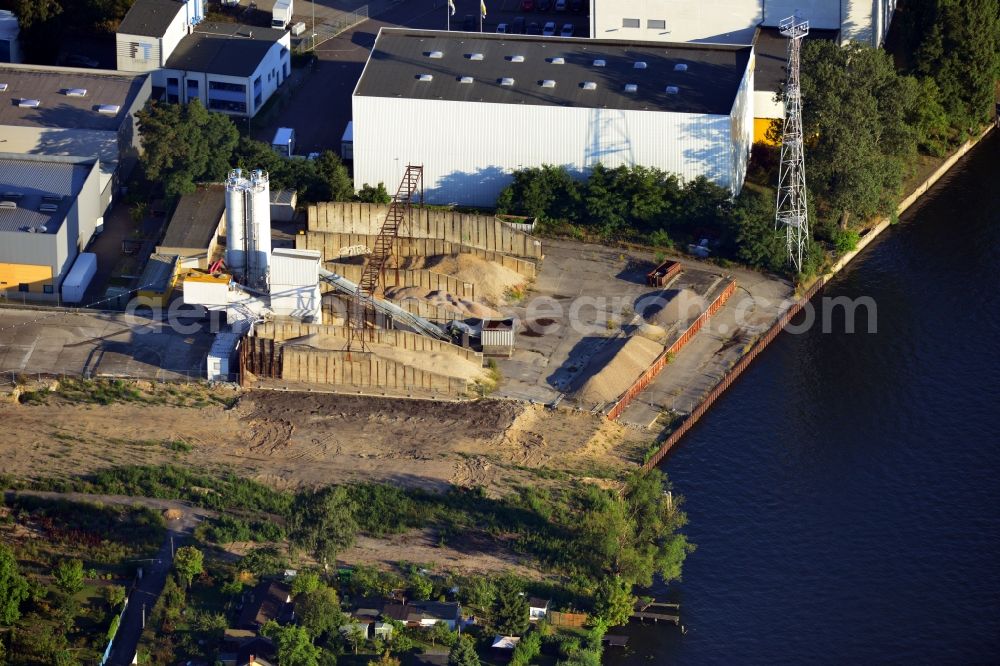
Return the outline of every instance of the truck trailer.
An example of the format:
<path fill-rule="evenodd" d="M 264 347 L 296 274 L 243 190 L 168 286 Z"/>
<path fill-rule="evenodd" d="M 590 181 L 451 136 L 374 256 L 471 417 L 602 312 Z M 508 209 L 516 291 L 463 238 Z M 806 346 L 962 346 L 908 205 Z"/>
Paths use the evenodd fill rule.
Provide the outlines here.
<path fill-rule="evenodd" d="M 293 10 L 293 0 L 276 0 L 272 12 L 271 28 L 285 30 L 291 22 Z"/>

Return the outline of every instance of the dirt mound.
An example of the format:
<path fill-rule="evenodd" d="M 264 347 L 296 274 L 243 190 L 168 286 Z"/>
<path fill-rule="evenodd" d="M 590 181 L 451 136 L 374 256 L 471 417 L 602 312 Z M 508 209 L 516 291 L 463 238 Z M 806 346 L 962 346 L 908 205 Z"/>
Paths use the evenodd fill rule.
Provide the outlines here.
<path fill-rule="evenodd" d="M 662 345 L 641 336 L 632 336 L 620 347 L 609 345 L 609 350 L 596 356 L 590 363 L 589 368 L 600 368 L 574 393 L 577 400 L 585 405 L 593 405 L 610 402 L 618 398 L 664 349 Z"/>
<path fill-rule="evenodd" d="M 505 303 L 505 294 L 513 287 L 524 284 L 526 280 L 522 275 L 501 265 L 470 254 L 456 254 L 408 258 L 404 264 L 405 268 L 413 270 L 422 269 L 451 276 L 463 281 L 474 284 L 477 298 L 493 305 L 501 305 Z"/>
<path fill-rule="evenodd" d="M 669 329 L 676 324 L 686 327 L 704 311 L 706 307 L 705 299 L 692 290 L 686 288 L 679 290 L 669 290 L 646 297 L 640 303 L 637 308 L 648 323 L 656 325 L 665 329 Z"/>
<path fill-rule="evenodd" d="M 387 298 L 394 301 L 421 300 L 433 306 L 443 308 L 464 317 L 483 318 L 489 318 L 501 316 L 497 311 L 485 305 L 457 297 L 450 293 L 439 290 L 430 290 L 420 287 L 393 287 L 386 290 L 385 294 Z"/>

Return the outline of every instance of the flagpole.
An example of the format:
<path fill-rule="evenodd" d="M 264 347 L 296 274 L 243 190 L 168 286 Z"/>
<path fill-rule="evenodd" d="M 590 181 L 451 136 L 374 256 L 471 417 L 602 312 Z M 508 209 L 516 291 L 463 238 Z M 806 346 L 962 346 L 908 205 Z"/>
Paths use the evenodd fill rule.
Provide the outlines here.
<path fill-rule="evenodd" d="M 445 5 L 447 19 L 446 28 L 447 31 L 451 31 L 450 30 L 451 2 L 446 0 Z"/>

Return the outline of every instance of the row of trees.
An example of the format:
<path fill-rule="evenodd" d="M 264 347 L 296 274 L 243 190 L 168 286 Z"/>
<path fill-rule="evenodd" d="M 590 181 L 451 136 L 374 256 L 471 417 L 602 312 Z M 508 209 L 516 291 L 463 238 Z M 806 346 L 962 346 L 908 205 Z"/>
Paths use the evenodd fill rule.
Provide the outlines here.
<path fill-rule="evenodd" d="M 345 201 L 354 200 L 387 203 L 389 196 L 383 184 L 376 186 L 364 185 L 356 196 L 349 172 L 338 156 L 332 151 L 323 151 L 316 160 L 281 156 L 266 143 L 241 136 L 234 123 L 227 115 L 208 111 L 197 99 L 187 104 L 163 104 L 152 100 L 137 115 L 144 153 L 141 160 L 147 180 L 162 184 L 165 195 L 172 197 L 194 191 L 196 184 L 202 182 L 220 182 L 232 167 L 268 170 L 272 188 L 294 188 L 302 201 Z"/>

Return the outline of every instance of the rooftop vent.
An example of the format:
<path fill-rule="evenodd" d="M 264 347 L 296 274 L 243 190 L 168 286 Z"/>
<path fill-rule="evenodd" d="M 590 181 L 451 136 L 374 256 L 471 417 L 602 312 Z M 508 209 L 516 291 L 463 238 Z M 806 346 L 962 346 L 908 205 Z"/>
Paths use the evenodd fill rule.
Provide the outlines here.
<path fill-rule="evenodd" d="M 474 81 L 473 77 L 469 76 L 459 76 L 458 79 L 459 83 L 470 84 Z"/>
<path fill-rule="evenodd" d="M 43 203 L 38 206 L 38 211 L 41 212 L 52 213 L 58 211 L 58 206 L 54 204 L 50 203 Z"/>
<path fill-rule="evenodd" d="M 556 82 L 553 80 L 542 80 L 540 83 L 541 87 L 546 88 L 553 88 L 556 86 Z"/>
<path fill-rule="evenodd" d="M 485 58 L 484 57 L 483 53 L 469 53 L 471 54 L 467 54 L 468 59 L 475 61 L 481 61 Z"/>
<path fill-rule="evenodd" d="M 624 92 L 629 93 L 636 93 L 638 88 L 637 84 L 632 83 L 624 84 Z"/>
<path fill-rule="evenodd" d="M 428 73 L 419 74 L 416 78 L 422 82 L 429 82 L 433 80 L 433 75 Z"/>
<path fill-rule="evenodd" d="M 688 67 L 688 65 L 683 63 L 677 63 L 678 64 L 675 64 L 673 70 L 679 72 L 683 72 L 687 71 Z"/>
<path fill-rule="evenodd" d="M 596 67 L 605 67 L 607 62 L 603 59 L 595 59 L 593 62 L 593 66 Z"/>
<path fill-rule="evenodd" d="M 44 194 L 42 197 L 43 201 L 54 202 L 61 202 L 63 198 L 61 195 L 53 194 Z"/>
<path fill-rule="evenodd" d="M 40 105 L 40 100 L 36 99 L 29 99 L 23 98 L 18 101 L 18 106 L 24 108 L 38 108 Z"/>
<path fill-rule="evenodd" d="M 519 54 L 509 56 L 509 61 L 517 63 L 524 62 L 525 60 L 524 56 Z"/>
<path fill-rule="evenodd" d="M 17 205 L 16 201 L 3 200 L 5 201 L 0 201 L 0 211 L 5 210 L 13 210 L 17 209 Z"/>
<path fill-rule="evenodd" d="M 667 86 L 665 89 L 666 94 L 669 94 L 674 95 L 679 93 L 679 88 L 676 86 Z"/>
<path fill-rule="evenodd" d="M 48 229 L 43 225 L 37 225 L 39 226 L 22 227 L 22 230 L 31 233 L 45 233 Z"/>
<path fill-rule="evenodd" d="M 633 64 L 634 69 L 646 69 L 648 65 L 645 61 L 637 61 Z"/>
<path fill-rule="evenodd" d="M 6 83 L 0 83 L 0 92 L 5 92 L 8 88 L 8 84 Z"/>
<path fill-rule="evenodd" d="M 565 64 L 565 59 L 564 57 L 560 57 L 556 56 L 558 57 L 553 57 L 548 60 L 552 64 L 556 64 L 560 65 Z"/>
<path fill-rule="evenodd" d="M 4 200 L 17 201 L 23 198 L 23 194 L 19 192 L 7 191 L 8 192 L 3 192 L 0 196 Z"/>
<path fill-rule="evenodd" d="M 501 86 L 514 86 L 514 79 L 509 77 L 504 77 L 498 80 Z"/>
<path fill-rule="evenodd" d="M 597 86 L 596 82 L 588 81 L 584 81 L 581 86 L 585 90 L 596 90 Z"/>
<path fill-rule="evenodd" d="M 67 96 L 78 97 L 82 97 L 86 96 L 87 92 L 86 88 L 68 88 L 63 90 L 63 93 Z"/>
<path fill-rule="evenodd" d="M 116 115 L 120 110 L 120 105 L 106 104 L 98 105 L 96 109 L 100 114 Z"/>
<path fill-rule="evenodd" d="M 427 57 L 434 59 L 439 59 L 443 58 L 443 52 L 438 50 L 434 50 L 436 51 L 431 51 L 427 53 Z"/>

